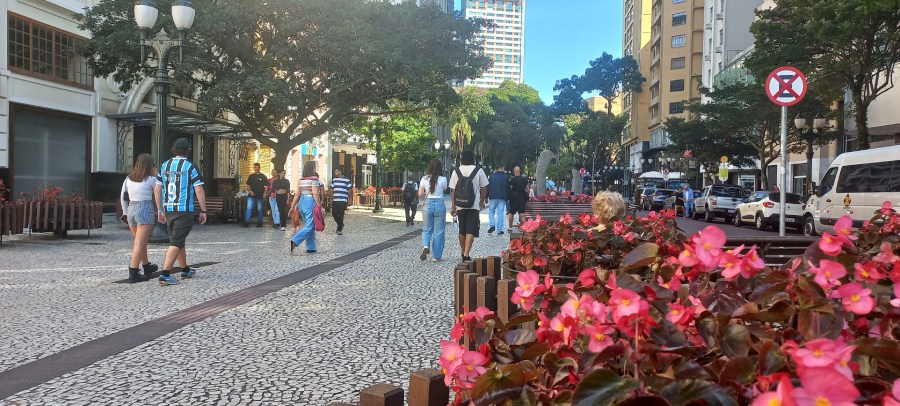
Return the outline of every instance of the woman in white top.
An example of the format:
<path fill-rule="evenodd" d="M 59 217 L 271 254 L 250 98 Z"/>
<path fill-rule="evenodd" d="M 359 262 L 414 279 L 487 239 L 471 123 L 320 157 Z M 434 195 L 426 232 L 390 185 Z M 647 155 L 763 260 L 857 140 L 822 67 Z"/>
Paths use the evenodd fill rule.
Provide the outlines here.
<path fill-rule="evenodd" d="M 425 197 L 422 204 L 423 222 L 423 237 L 424 247 L 420 256 L 420 260 L 425 261 L 431 249 L 432 252 L 432 261 L 441 261 L 445 240 L 446 209 L 443 196 L 448 184 L 447 178 L 442 175 L 442 165 L 440 159 L 432 159 L 425 176 L 421 180 L 419 188 L 419 197 Z"/>
<path fill-rule="evenodd" d="M 146 153 L 138 156 L 133 170 L 124 182 L 120 197 L 124 214 L 120 220 L 128 225 L 135 238 L 131 260 L 128 272 L 130 283 L 147 281 L 158 268 L 156 265 L 150 264 L 147 252 L 147 245 L 148 239 L 157 217 L 154 202 L 154 190 L 156 183 L 156 169 L 153 157 Z M 140 271 L 139 265 L 143 266 L 143 275 Z"/>

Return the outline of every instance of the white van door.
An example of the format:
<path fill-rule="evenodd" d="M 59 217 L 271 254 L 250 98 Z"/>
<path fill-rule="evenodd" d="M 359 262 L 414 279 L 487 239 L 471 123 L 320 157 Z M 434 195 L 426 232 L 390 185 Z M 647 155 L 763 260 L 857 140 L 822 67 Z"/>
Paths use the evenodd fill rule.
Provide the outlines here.
<path fill-rule="evenodd" d="M 834 218 L 833 210 L 840 205 L 835 206 L 835 183 L 840 167 L 831 167 L 824 175 L 821 182 L 818 186 L 819 191 L 818 196 L 814 197 L 813 210 L 814 219 L 816 223 L 816 228 L 819 233 L 826 232 L 833 233 L 833 225 L 839 216 Z"/>
<path fill-rule="evenodd" d="M 900 161 L 885 161 L 870 164 L 867 189 L 868 192 L 865 197 L 863 212 L 861 217 L 865 220 L 871 219 L 882 206 L 885 201 L 891 201 L 892 205 L 896 205 L 897 201 L 898 193 L 891 193 L 895 190 L 900 190 L 894 183 L 900 183 Z M 861 224 L 854 224 L 855 228 L 863 225 Z"/>
<path fill-rule="evenodd" d="M 852 218 L 854 228 L 860 227 L 864 220 L 871 218 L 871 211 L 866 209 L 866 193 L 870 163 L 864 164 L 846 165 L 842 166 L 839 174 L 837 183 L 834 190 L 836 191 L 832 200 L 833 207 L 830 226 L 833 226 L 838 219 L 846 215 Z"/>

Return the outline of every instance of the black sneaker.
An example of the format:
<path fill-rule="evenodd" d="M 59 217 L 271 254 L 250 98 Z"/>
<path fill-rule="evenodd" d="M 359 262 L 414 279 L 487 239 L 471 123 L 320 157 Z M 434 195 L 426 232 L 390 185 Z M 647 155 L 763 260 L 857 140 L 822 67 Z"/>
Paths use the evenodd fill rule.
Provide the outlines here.
<path fill-rule="evenodd" d="M 249 228 L 249 222 L 244 222 L 240 225 L 244 228 Z"/>
<path fill-rule="evenodd" d="M 316 250 L 307 250 L 306 253 L 316 253 Z"/>
<path fill-rule="evenodd" d="M 149 278 L 153 276 L 151 275 L 154 273 L 158 271 L 158 266 L 150 263 L 143 265 L 142 266 L 143 271 L 143 275 L 147 277 L 149 281 Z"/>
<path fill-rule="evenodd" d="M 472 258 L 467 256 L 462 256 L 462 260 L 463 262 L 468 261 L 472 261 Z"/>
<path fill-rule="evenodd" d="M 429 252 L 429 248 L 427 247 L 423 247 L 422 253 L 420 255 L 420 260 L 425 261 Z"/>
<path fill-rule="evenodd" d="M 502 231 L 500 231 L 496 234 L 498 235 L 502 235 L 505 233 Z"/>
<path fill-rule="evenodd" d="M 495 231 L 495 227 L 490 227 L 487 232 L 489 233 L 493 233 Z"/>
<path fill-rule="evenodd" d="M 264 227 L 263 226 L 262 222 L 258 222 L 256 226 L 258 228 Z"/>

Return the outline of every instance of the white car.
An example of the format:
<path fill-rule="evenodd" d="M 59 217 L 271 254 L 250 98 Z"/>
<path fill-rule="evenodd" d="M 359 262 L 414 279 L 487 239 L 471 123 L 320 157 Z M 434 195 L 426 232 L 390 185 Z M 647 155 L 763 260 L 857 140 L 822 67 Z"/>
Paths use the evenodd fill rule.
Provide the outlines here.
<path fill-rule="evenodd" d="M 735 227 L 740 227 L 745 223 L 752 223 L 757 230 L 764 230 L 770 226 L 777 229 L 779 224 L 780 210 L 780 192 L 770 191 L 756 191 L 751 194 L 744 203 L 739 204 L 736 208 L 733 222 Z M 801 232 L 803 225 L 803 218 L 805 206 L 801 196 L 791 193 L 786 193 L 787 200 L 785 222 L 786 228 L 794 228 Z"/>

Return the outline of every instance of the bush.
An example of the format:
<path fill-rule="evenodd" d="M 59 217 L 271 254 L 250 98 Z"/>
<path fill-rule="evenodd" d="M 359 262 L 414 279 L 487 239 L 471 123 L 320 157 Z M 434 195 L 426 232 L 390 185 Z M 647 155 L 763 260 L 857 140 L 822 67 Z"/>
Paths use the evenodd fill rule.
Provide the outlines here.
<path fill-rule="evenodd" d="M 530 240 L 511 250 L 518 253 L 512 261 L 527 268 L 528 243 L 535 258 L 546 256 L 564 265 L 559 269 L 584 266 L 576 281 L 565 284 L 557 283 L 552 263 L 519 272 L 513 301 L 523 309 L 506 323 L 483 307 L 459 316 L 451 333 L 451 341 L 442 341 L 441 363 L 447 385 L 458 394 L 455 403 L 461 405 L 466 394 L 476 406 L 495 404 L 536 405 L 700 405 L 809 406 L 871 404 L 899 405 L 900 385 L 894 385 L 900 374 L 900 299 L 890 300 L 889 287 L 900 280 L 900 258 L 897 254 L 900 219 L 888 204 L 857 232 L 850 233 L 851 219 L 844 216 L 836 224 L 837 235 L 825 234 L 802 255 L 779 269 L 767 268 L 753 246 L 724 251 L 725 234 L 713 225 L 684 240 L 668 226 L 674 222 L 670 213 L 615 225 L 618 231 L 594 236 L 580 234 L 591 224 L 585 216 L 576 228 L 562 221 L 552 226 L 537 222 Z M 586 254 L 610 255 L 618 266 L 595 265 Z M 542 252 L 557 237 L 565 251 Z M 464 336 L 478 348 L 472 352 L 459 344 Z M 580 261 L 569 262 L 562 257 L 581 252 Z M 520 327 L 537 321 L 535 330 Z"/>

